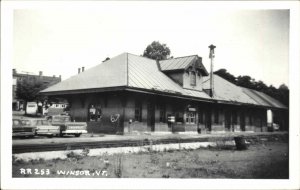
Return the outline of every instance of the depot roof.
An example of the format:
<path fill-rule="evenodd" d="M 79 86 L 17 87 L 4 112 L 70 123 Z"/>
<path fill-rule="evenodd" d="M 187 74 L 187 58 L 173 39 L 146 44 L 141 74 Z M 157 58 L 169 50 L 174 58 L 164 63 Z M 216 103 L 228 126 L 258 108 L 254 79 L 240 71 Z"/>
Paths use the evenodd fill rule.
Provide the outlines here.
<path fill-rule="evenodd" d="M 196 91 L 185 89 L 170 78 L 164 73 L 159 68 L 156 61 L 151 59 L 127 53 L 124 53 L 113 58 L 70 78 L 48 88 L 40 92 L 46 95 L 57 94 L 65 94 L 79 92 L 79 91 L 86 92 L 89 90 L 97 91 L 97 89 L 125 88 L 131 88 L 156 92 L 161 93 L 174 94 L 178 96 L 185 96 L 203 99 L 211 99 L 204 91 Z"/>
<path fill-rule="evenodd" d="M 57 95 L 98 92 L 123 89 L 126 90 L 136 90 L 145 92 L 149 92 L 157 94 L 166 94 L 205 101 L 218 101 L 223 103 L 236 104 L 246 104 L 258 106 L 281 108 L 288 108 L 273 98 L 261 92 L 237 86 L 214 74 L 214 96 L 210 97 L 205 91 L 199 91 L 186 89 L 174 81 L 164 73 L 167 70 L 172 70 L 186 68 L 195 61 L 200 59 L 199 57 L 194 55 L 172 60 L 172 59 L 159 62 L 151 59 L 127 53 L 123 53 L 94 67 L 69 78 L 40 92 L 46 95 Z M 203 89 L 210 89 L 210 77 L 205 75 L 203 76 Z M 203 72 L 207 72 L 201 62 L 198 66 L 203 68 Z"/>

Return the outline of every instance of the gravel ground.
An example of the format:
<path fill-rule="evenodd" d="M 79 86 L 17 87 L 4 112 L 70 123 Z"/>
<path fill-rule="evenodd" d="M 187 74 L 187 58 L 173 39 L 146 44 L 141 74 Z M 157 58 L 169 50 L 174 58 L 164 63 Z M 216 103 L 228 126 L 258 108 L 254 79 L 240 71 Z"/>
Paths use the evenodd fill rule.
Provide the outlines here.
<path fill-rule="evenodd" d="M 95 156 L 88 156 L 89 150 L 83 150 L 80 154 L 70 151 L 67 159 L 57 159 L 49 161 L 41 160 L 35 160 L 25 161 L 13 159 L 13 177 L 96 177 L 149 178 L 222 178 L 245 179 L 287 179 L 289 176 L 288 142 L 284 141 L 261 141 L 251 145 L 248 150 L 240 151 L 233 149 L 225 149 L 221 147 L 204 149 L 172 151 L 154 152 L 127 154 L 122 154 Z"/>

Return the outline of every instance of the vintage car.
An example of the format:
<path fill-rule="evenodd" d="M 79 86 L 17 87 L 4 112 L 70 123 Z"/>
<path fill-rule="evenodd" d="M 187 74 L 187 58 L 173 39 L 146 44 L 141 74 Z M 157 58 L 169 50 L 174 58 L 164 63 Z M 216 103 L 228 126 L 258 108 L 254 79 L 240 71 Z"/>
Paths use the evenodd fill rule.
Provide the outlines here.
<path fill-rule="evenodd" d="M 67 135 L 74 135 L 75 137 L 79 137 L 81 134 L 86 133 L 87 133 L 87 123 L 85 122 L 71 122 L 71 119 L 69 115 L 54 115 L 48 118 L 48 120 L 52 122 L 50 123 L 54 126 L 59 126 L 60 128 L 60 136 Z"/>
<path fill-rule="evenodd" d="M 60 127 L 58 126 L 53 126 L 48 120 L 42 119 L 38 119 L 40 120 L 36 120 L 36 134 L 40 136 L 44 136 L 51 137 L 60 135 Z"/>
<path fill-rule="evenodd" d="M 12 136 L 15 137 L 34 137 L 36 134 L 36 124 L 34 120 L 22 119 L 13 119 L 12 122 Z"/>

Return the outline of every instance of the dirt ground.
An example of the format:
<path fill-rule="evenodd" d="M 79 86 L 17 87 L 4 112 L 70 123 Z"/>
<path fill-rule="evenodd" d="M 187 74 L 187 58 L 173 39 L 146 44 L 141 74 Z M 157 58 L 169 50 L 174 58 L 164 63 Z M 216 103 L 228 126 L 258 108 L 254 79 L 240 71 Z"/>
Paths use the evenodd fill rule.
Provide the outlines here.
<path fill-rule="evenodd" d="M 240 151 L 230 148 L 213 148 L 193 150 L 170 151 L 127 154 L 106 155 L 93 157 L 88 155 L 89 150 L 83 150 L 80 155 L 70 151 L 68 158 L 64 160 L 58 159 L 49 161 L 41 160 L 32 160 L 28 162 L 13 159 L 13 177 L 96 177 L 149 178 L 223 178 L 246 179 L 289 179 L 289 173 L 288 142 L 262 142 L 250 145 L 249 150 Z"/>

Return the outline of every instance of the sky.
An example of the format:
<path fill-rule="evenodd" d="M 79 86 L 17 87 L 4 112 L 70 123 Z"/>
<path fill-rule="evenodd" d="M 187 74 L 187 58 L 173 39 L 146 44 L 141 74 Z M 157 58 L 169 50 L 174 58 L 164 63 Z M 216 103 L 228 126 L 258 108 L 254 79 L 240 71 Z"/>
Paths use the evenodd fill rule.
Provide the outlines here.
<path fill-rule="evenodd" d="M 107 57 L 111 58 L 125 52 L 141 55 L 149 43 L 156 41 L 167 44 L 171 51 L 171 56 L 177 57 L 197 54 L 203 58 L 205 69 L 210 70 L 209 50 L 208 46 L 213 43 L 216 47 L 215 54 L 214 71 L 223 68 L 235 76 L 242 75 L 248 75 L 257 80 L 261 80 L 268 85 L 278 86 L 284 83 L 289 86 L 289 11 L 282 9 L 225 9 L 206 6 L 198 2 L 132 2 L 128 3 L 112 2 L 105 2 L 81 8 L 55 8 L 15 9 L 13 16 L 13 67 L 19 72 L 26 71 L 36 75 L 42 70 L 44 75 L 61 75 L 63 80 L 77 74 L 79 67 L 91 68 L 100 63 Z"/>

